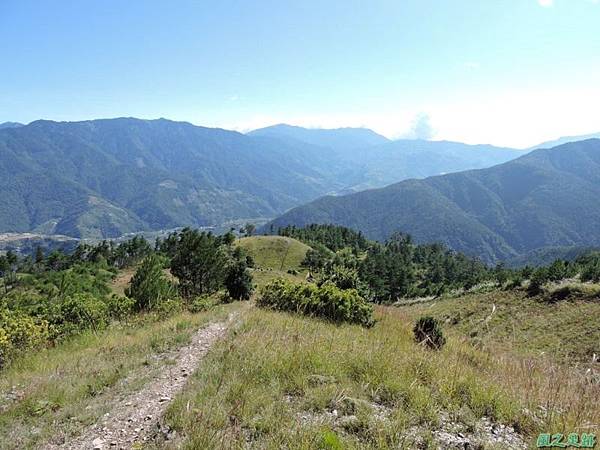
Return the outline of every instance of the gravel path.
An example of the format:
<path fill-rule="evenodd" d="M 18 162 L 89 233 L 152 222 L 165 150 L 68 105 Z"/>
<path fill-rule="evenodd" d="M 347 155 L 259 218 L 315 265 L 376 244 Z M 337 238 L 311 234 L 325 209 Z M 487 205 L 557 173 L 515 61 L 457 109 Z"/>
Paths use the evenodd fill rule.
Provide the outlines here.
<path fill-rule="evenodd" d="M 233 313 L 226 322 L 213 323 L 201 329 L 193 336 L 190 344 L 178 350 L 174 356 L 176 363 L 166 367 L 140 390 L 115 403 L 110 412 L 92 426 L 84 430 L 80 436 L 63 444 L 46 446 L 49 449 L 130 449 L 135 443 L 143 443 L 156 436 L 161 430 L 161 424 L 160 420 L 171 400 L 185 385 L 187 376 L 193 373 L 212 345 L 224 335 L 235 315 Z"/>

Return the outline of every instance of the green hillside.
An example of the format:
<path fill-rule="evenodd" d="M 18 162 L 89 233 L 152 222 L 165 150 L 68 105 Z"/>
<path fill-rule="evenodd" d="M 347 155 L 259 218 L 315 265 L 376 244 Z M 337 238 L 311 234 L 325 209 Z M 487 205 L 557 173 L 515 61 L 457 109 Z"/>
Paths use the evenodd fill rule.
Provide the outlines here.
<path fill-rule="evenodd" d="M 589 140 L 564 145 L 553 149 L 535 151 L 518 159 L 486 169 L 462 172 L 418 180 L 409 180 L 382 188 L 339 197 L 328 196 L 292 210 L 267 225 L 266 229 L 283 227 L 289 225 L 303 226 L 313 223 L 334 223 L 362 231 L 367 237 L 383 240 L 398 230 L 410 234 L 419 242 L 442 242 L 459 251 L 480 257 L 489 262 L 507 259 L 544 247 L 600 246 L 600 236 L 596 233 L 600 222 L 600 140 Z"/>
<path fill-rule="evenodd" d="M 536 297 L 530 297 L 520 291 L 509 291 L 467 295 L 457 298 L 438 299 L 423 303 L 400 308 L 414 318 L 424 314 L 432 315 L 442 321 L 448 329 L 460 335 L 468 336 L 471 343 L 526 354 L 545 355 L 565 361 L 590 363 L 594 354 L 598 353 L 600 341 L 600 328 L 593 318 L 600 317 L 600 285 L 572 283 L 569 288 L 572 293 L 566 299 L 556 300 L 551 293 Z"/>
<path fill-rule="evenodd" d="M 600 286 L 580 279 L 600 280 L 600 259 L 596 255 L 572 265 L 559 261 L 544 269 L 549 277 L 534 294 L 531 285 L 541 272 L 488 269 L 438 245 L 416 245 L 406 236 L 398 236 L 383 245 L 365 240 L 361 234 L 341 227 L 316 226 L 282 230 L 314 245 L 308 260 L 313 278 L 296 272 L 311 248 L 290 236 L 259 236 L 236 239 L 232 233 L 221 236 L 188 228 L 165 236 L 153 246 L 139 237 L 116 244 L 81 245 L 71 254 L 36 252 L 34 259 L 7 254 L 0 257 L 0 448 L 116 447 L 125 441 L 154 448 L 380 448 L 529 448 L 545 430 L 588 432 L 599 419 L 595 356 L 600 335 L 594 319 L 599 313 Z M 441 344 L 432 348 L 414 325 L 433 318 Z M 243 281 L 248 296 L 234 298 Z M 385 298 L 371 294 L 394 288 Z M 248 271 L 249 255 L 255 262 Z"/>
<path fill-rule="evenodd" d="M 300 265 L 310 247 L 295 239 L 279 236 L 254 236 L 250 237 L 242 238 L 236 243 L 240 246 L 253 258 L 258 267 L 266 268 L 270 268 L 275 270 L 286 271 L 290 269 L 300 270 Z"/>
<path fill-rule="evenodd" d="M 132 231 L 167 229 L 185 225 L 212 226 L 231 220 L 245 218 L 270 217 L 302 202 L 310 200 L 340 187 L 328 167 L 334 167 L 330 158 L 320 150 L 304 143 L 282 141 L 265 137 L 251 137 L 232 131 L 199 127 L 187 123 L 164 120 L 143 120 L 122 118 L 81 122 L 36 121 L 24 127 L 0 129 L 0 193 L 3 199 L 0 209 L 0 231 L 23 232 L 43 228 L 46 233 L 56 233 L 79 237 L 114 237 Z"/>

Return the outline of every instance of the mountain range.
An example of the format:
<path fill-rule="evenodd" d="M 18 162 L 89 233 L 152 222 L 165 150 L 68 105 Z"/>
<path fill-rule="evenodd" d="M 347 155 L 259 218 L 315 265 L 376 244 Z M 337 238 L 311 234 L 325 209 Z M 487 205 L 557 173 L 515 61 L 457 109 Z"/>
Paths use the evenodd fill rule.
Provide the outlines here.
<path fill-rule="evenodd" d="M 600 140 L 592 139 L 565 144 L 551 149 L 536 150 L 509 162 L 485 169 L 466 171 L 421 179 L 410 179 L 379 189 L 374 189 L 343 196 L 326 196 L 308 204 L 295 208 L 268 224 L 266 229 L 289 225 L 302 226 L 313 223 L 330 223 L 343 225 L 364 232 L 368 238 L 384 240 L 397 231 L 409 233 L 419 242 L 444 242 L 453 249 L 477 256 L 490 263 L 517 257 L 522 254 L 547 247 L 600 246 Z"/>
<path fill-rule="evenodd" d="M 23 124 L 16 122 L 2 122 L 4 123 L 0 123 L 0 129 L 11 128 L 16 128 L 24 126 Z"/>
<path fill-rule="evenodd" d="M 528 150 L 532 150 L 544 148 L 550 148 L 572 142 L 576 142 L 591 139 L 600 139 L 600 133 L 592 133 L 592 134 L 572 136 L 564 136 L 554 140 L 544 142 L 528 149 Z"/>
<path fill-rule="evenodd" d="M 513 149 L 497 147 L 489 145 L 469 145 L 455 142 L 402 139 L 392 141 L 370 130 L 362 128 L 310 129 L 282 124 L 251 131 L 251 136 L 265 136 L 300 142 L 323 148 L 324 152 L 334 155 L 346 183 L 346 193 L 376 187 L 382 187 L 391 183 L 410 178 L 419 178 L 463 170 L 489 167 L 521 156 L 524 152 Z"/>
<path fill-rule="evenodd" d="M 275 217 L 289 209 L 327 194 L 338 194 L 368 187 L 379 186 L 404 179 L 492 165 L 520 156 L 521 151 L 485 146 L 471 146 L 457 143 L 403 140 L 392 141 L 367 129 L 347 128 L 332 130 L 307 129 L 282 125 L 256 130 L 247 134 L 160 119 L 150 120 L 121 118 L 76 122 L 58 122 L 41 120 L 25 125 L 14 123 L 4 124 L 0 133 L 0 232 L 31 232 L 89 238 L 107 238 L 138 231 L 166 229 L 181 226 L 213 226 L 236 220 Z"/>
<path fill-rule="evenodd" d="M 3 199 L 0 209 L 0 231 L 32 231 L 81 237 L 114 237 L 128 232 L 176 227 L 181 225 L 208 226 L 234 218 L 271 217 L 291 207 L 340 187 L 330 175 L 318 169 L 332 163 L 318 150 L 306 145 L 290 144 L 267 138 L 253 138 L 231 131 L 198 127 L 190 124 L 163 120 L 148 121 L 124 118 L 71 123 L 46 121 L 36 121 L 24 127 L 0 129 L 0 193 Z"/>

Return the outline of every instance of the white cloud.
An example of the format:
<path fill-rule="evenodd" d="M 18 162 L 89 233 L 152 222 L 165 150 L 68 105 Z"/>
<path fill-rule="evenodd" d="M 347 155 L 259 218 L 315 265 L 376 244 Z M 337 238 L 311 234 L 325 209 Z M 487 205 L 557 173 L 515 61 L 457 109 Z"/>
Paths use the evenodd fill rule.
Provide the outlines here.
<path fill-rule="evenodd" d="M 577 80 L 577 84 L 566 86 L 562 84 L 540 81 L 537 86 L 525 82 L 520 86 L 497 86 L 492 89 L 472 89 L 456 90 L 447 95 L 433 95 L 420 101 L 400 98 L 351 110 L 333 108 L 315 114 L 311 108 L 302 109 L 264 108 L 244 108 L 237 110 L 223 108 L 207 111 L 191 111 L 182 116 L 172 118 L 189 120 L 197 124 L 246 131 L 279 123 L 285 123 L 312 128 L 367 127 L 390 138 L 397 138 L 409 136 L 430 137 L 436 140 L 451 140 L 474 144 L 492 144 L 502 146 L 525 148 L 562 136 L 583 135 L 600 131 L 600 88 L 596 83 L 600 69 L 590 68 L 590 75 Z M 430 118 L 434 126 L 427 126 Z"/>
<path fill-rule="evenodd" d="M 538 0 L 538 4 L 543 7 L 552 7 L 554 2 L 553 0 Z"/>
<path fill-rule="evenodd" d="M 425 113 L 420 113 L 415 116 L 412 122 L 410 131 L 402 136 L 403 138 L 429 140 L 433 138 L 435 134 L 434 130 L 431 124 L 431 119 L 429 114 Z"/>

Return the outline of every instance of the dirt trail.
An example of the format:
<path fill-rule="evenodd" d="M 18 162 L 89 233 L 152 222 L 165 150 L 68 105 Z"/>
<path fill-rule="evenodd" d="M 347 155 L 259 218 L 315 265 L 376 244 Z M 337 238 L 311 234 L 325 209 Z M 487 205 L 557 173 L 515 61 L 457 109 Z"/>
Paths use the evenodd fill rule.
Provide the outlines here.
<path fill-rule="evenodd" d="M 43 447 L 50 449 L 129 449 L 136 443 L 143 443 L 154 437 L 161 432 L 161 419 L 171 400 L 184 387 L 187 377 L 194 372 L 203 358 L 214 343 L 223 336 L 239 313 L 233 313 L 226 321 L 210 324 L 194 334 L 190 344 L 179 349 L 174 355 L 175 364 L 167 366 L 140 390 L 118 401 L 110 408 L 110 412 L 93 425 L 84 430 L 81 435 L 62 444 L 53 444 Z"/>

